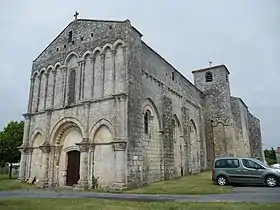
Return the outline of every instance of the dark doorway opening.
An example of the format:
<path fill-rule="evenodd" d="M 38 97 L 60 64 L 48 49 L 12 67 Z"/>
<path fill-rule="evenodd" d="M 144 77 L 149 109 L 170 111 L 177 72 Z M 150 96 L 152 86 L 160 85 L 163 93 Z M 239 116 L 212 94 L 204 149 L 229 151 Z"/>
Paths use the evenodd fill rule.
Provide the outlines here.
<path fill-rule="evenodd" d="M 181 176 L 184 176 L 184 171 L 182 166 L 181 169 Z"/>
<path fill-rule="evenodd" d="M 69 186 L 73 186 L 74 184 L 78 184 L 78 181 L 80 177 L 79 170 L 80 172 L 80 152 L 78 151 L 71 151 L 67 153 L 68 159 L 67 172 L 66 181 L 66 185 Z"/>

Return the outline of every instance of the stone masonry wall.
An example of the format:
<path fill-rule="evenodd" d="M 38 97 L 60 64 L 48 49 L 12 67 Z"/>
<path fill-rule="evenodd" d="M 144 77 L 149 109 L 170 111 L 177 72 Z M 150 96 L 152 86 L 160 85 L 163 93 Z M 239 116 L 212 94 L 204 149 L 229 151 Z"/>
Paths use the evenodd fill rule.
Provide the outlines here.
<path fill-rule="evenodd" d="M 231 97 L 231 106 L 234 119 L 235 123 L 235 127 L 236 141 L 234 144 L 234 150 L 236 155 L 242 156 L 246 156 L 250 157 L 251 155 L 250 145 L 249 136 L 249 128 L 247 114 L 248 110 L 246 105 L 244 104 L 240 98 L 235 97 Z"/>
<path fill-rule="evenodd" d="M 206 168 L 206 154 L 204 145 L 205 143 L 204 117 L 199 117 L 204 114 L 202 105 L 203 101 L 201 97 L 203 94 L 190 82 L 184 77 L 174 68 L 142 41 L 142 101 L 148 98 L 154 103 L 155 107 L 158 111 L 160 118 L 160 123 L 162 128 L 161 132 L 162 140 L 164 144 L 164 166 L 165 172 L 164 177 L 167 179 L 184 174 L 188 174 L 189 170 L 198 172 Z M 195 126 L 196 132 L 194 139 L 190 139 L 189 132 L 190 122 L 193 121 Z M 175 129 L 173 135 L 172 124 L 172 120 L 179 124 Z M 196 162 L 194 163 L 188 162 L 191 157 Z M 192 147 L 195 151 L 190 151 Z M 181 157 L 177 153 L 181 153 Z M 197 145 L 195 146 L 191 147 L 191 145 Z M 181 171 L 179 171 L 181 164 Z M 178 161 L 183 163 L 178 163 Z"/>
<path fill-rule="evenodd" d="M 250 134 L 249 138 L 250 140 L 251 156 L 253 157 L 257 157 L 261 159 L 263 162 L 263 157 L 262 153 L 263 153 L 262 147 L 262 143 L 261 132 L 260 123 L 259 119 L 258 119 L 250 113 L 248 111 L 249 132 Z"/>

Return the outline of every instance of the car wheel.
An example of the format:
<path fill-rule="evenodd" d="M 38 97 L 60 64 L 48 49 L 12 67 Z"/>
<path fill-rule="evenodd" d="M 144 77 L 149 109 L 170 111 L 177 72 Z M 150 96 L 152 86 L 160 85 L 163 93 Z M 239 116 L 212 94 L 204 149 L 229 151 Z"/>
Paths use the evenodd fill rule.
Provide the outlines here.
<path fill-rule="evenodd" d="M 221 175 L 217 177 L 217 184 L 221 186 L 227 185 L 228 183 L 227 178 L 225 176 Z"/>
<path fill-rule="evenodd" d="M 265 184 L 269 187 L 274 187 L 278 186 L 278 180 L 275 176 L 271 175 L 270 175 L 266 177 L 265 180 Z"/>

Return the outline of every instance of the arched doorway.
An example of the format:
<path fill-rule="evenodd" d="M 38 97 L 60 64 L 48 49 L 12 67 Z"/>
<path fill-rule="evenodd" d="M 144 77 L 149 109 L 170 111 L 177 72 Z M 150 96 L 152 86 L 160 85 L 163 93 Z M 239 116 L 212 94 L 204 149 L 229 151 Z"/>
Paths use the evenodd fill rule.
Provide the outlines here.
<path fill-rule="evenodd" d="M 67 167 L 66 184 L 68 186 L 73 186 L 74 184 L 78 184 L 78 181 L 80 177 L 80 172 L 79 174 L 80 168 L 80 152 L 75 150 L 73 151 L 71 151 L 67 152 L 67 159 L 68 159 L 67 163 Z"/>

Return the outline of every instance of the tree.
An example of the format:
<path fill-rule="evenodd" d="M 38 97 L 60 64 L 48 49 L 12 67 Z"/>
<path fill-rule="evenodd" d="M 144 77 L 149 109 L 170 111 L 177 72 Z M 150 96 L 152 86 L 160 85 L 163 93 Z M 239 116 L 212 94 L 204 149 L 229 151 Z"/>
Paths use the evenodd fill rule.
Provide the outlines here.
<path fill-rule="evenodd" d="M 3 131 L 1 132 L 0 133 L 0 155 L 1 159 L 0 164 L 4 164 L 8 163 L 10 164 L 9 177 L 11 180 L 12 164 L 14 163 L 18 163 L 20 160 L 21 155 L 18 149 L 22 142 L 23 136 L 24 127 L 24 123 L 23 121 L 17 122 L 19 121 L 11 121 L 5 126 Z"/>
<path fill-rule="evenodd" d="M 264 152 L 266 160 L 269 165 L 276 163 L 277 163 L 276 157 L 276 153 L 274 149 L 272 147 L 271 150 L 266 150 L 268 149 L 264 150 Z"/>

